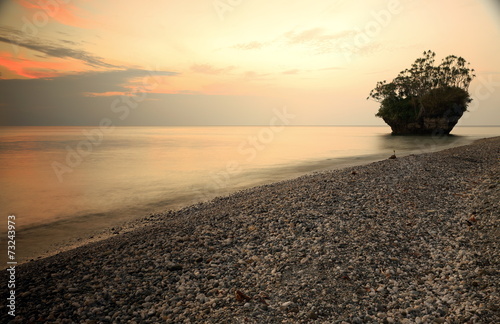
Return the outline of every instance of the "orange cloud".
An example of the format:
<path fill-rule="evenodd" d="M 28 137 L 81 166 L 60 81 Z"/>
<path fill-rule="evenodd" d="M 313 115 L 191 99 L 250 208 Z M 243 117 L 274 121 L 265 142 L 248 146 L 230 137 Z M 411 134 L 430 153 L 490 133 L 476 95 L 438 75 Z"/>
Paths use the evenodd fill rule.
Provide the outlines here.
<path fill-rule="evenodd" d="M 58 62 L 44 62 L 15 57 L 10 52 L 0 52 L 0 65 L 18 76 L 26 78 L 42 78 L 53 77 L 61 75 L 61 71 L 81 71 L 82 69 L 81 64 L 66 61 Z"/>
<path fill-rule="evenodd" d="M 185 73 L 173 78 L 169 76 L 156 76 L 153 78 L 147 77 L 135 78 L 127 80 L 126 84 L 121 85 L 127 91 L 89 92 L 83 94 L 88 97 L 129 96 L 142 93 L 161 94 L 207 95 L 224 95 L 228 96 L 247 95 L 275 95 L 276 88 L 270 87 L 267 82 L 269 75 L 265 74 L 261 74 L 253 71 L 248 71 L 238 76 L 230 77 L 224 77 L 216 75 L 207 75 L 195 73 Z"/>
<path fill-rule="evenodd" d="M 134 78 L 127 80 L 127 84 L 120 85 L 127 90 L 125 91 L 118 91 L 96 92 L 88 92 L 83 95 L 90 97 L 97 97 L 120 96 L 130 96 L 139 95 L 143 93 L 168 94 L 174 94 L 180 91 L 175 87 L 172 84 L 168 79 L 170 77 L 158 75 L 153 77 L 149 76 L 138 78 Z"/>
<path fill-rule="evenodd" d="M 105 92 L 101 93 L 91 92 L 84 93 L 85 96 L 90 97 L 99 97 L 118 96 L 127 96 L 127 93 L 125 92 L 120 92 L 112 91 L 110 92 Z"/>
<path fill-rule="evenodd" d="M 58 22 L 62 24 L 76 27 L 87 28 L 91 25 L 91 21 L 82 17 L 88 16 L 84 10 L 70 3 L 65 3 L 61 1 L 53 0 L 17 0 L 17 3 L 30 11 L 33 15 L 32 17 L 28 17 L 28 20 L 35 19 L 34 15 L 39 14 L 37 15 L 45 14 L 47 18 Z"/>

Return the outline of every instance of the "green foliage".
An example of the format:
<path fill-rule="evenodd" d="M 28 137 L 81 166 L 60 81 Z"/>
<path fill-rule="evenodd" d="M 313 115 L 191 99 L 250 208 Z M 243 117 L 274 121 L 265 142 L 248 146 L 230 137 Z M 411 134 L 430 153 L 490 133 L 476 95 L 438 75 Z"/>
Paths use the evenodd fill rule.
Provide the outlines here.
<path fill-rule="evenodd" d="M 451 55 L 442 60 L 441 65 L 435 66 L 435 52 L 425 51 L 423 57 L 415 60 L 410 69 L 404 69 L 392 82 L 380 81 L 370 93 L 367 99 L 371 98 L 381 104 L 380 108 L 376 116 L 388 120 L 403 122 L 413 122 L 425 117 L 435 117 L 457 113 L 462 114 L 471 100 L 467 90 L 474 77 L 474 70 L 469 68 L 470 63 L 466 62 L 463 58 Z"/>
<path fill-rule="evenodd" d="M 422 103 L 425 108 L 425 116 L 430 117 L 435 117 L 459 113 L 461 114 L 466 111 L 467 105 L 471 100 L 468 92 L 461 88 L 457 87 L 443 87 L 439 88 L 433 89 L 423 96 Z"/>
<path fill-rule="evenodd" d="M 397 120 L 405 122 L 410 122 L 416 119 L 416 113 L 413 107 L 412 102 L 410 98 L 403 98 L 405 99 L 397 98 L 387 98 L 382 101 L 381 106 L 376 116 L 389 120 Z"/>

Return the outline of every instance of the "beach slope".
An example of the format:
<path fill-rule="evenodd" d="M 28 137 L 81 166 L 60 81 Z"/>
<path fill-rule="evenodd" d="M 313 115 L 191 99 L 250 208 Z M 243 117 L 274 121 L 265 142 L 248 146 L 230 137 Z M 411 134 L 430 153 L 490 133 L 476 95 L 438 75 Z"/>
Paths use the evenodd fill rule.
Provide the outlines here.
<path fill-rule="evenodd" d="M 151 225 L 44 259 L 21 265 L 16 268 L 16 322 L 139 323 L 340 323 L 344 321 L 350 323 L 500 323 L 499 272 L 499 174 L 500 138 L 490 138 L 470 145 L 433 153 L 384 160 L 366 165 L 308 175 L 296 179 L 250 189 L 177 211 L 154 216 Z M 7 312 L 5 305 L 1 305 L 2 318 Z"/>

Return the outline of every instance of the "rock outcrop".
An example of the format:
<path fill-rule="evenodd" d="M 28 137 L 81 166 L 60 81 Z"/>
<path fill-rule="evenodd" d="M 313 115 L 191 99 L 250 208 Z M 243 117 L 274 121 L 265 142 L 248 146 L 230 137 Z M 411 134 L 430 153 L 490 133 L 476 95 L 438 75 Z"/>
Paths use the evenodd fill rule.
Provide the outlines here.
<path fill-rule="evenodd" d="M 394 135 L 448 135 L 452 130 L 462 116 L 464 112 L 458 111 L 452 115 L 432 117 L 424 117 L 414 122 L 406 122 L 399 120 L 390 120 L 386 118 L 383 118 L 386 123 L 390 126 Z"/>

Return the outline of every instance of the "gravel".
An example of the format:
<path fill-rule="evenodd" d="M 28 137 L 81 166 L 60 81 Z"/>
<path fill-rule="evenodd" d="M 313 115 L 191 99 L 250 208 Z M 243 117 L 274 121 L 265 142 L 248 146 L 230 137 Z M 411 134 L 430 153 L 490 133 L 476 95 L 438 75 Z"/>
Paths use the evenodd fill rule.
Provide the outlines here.
<path fill-rule="evenodd" d="M 147 226 L 53 256 L 16 267 L 16 316 L 12 323 L 39 322 L 68 323 L 456 323 L 500 323 L 499 270 L 499 173 L 500 141 L 498 137 L 479 141 L 474 144 L 438 152 L 384 160 L 367 165 L 312 174 L 295 179 L 254 188 L 175 211 L 149 216 Z M 1 317 L 8 313 L 4 305 L 0 305 Z"/>

